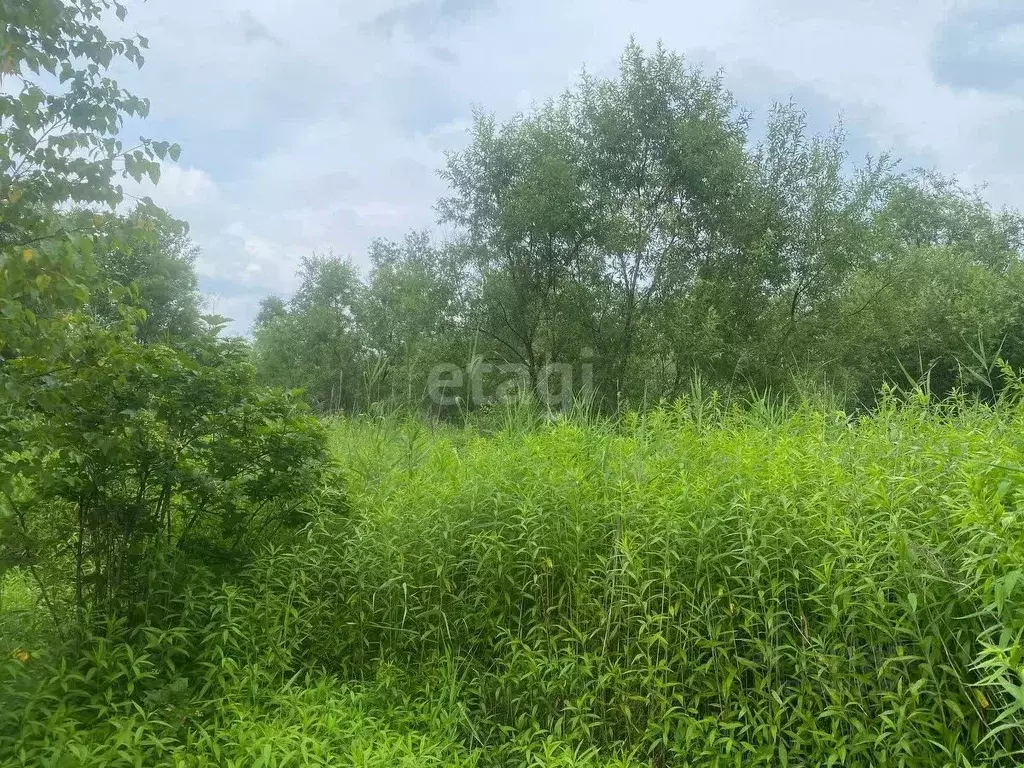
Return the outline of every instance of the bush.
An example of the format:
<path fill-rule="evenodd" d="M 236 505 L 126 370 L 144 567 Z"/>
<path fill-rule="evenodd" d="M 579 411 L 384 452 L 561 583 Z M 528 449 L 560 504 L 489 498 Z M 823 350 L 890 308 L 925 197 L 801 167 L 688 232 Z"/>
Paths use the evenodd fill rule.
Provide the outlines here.
<path fill-rule="evenodd" d="M 220 569 L 235 567 L 259 544 L 303 526 L 309 492 L 318 487 L 327 464 L 324 430 L 298 395 L 257 386 L 245 342 L 218 338 L 216 326 L 170 345 L 141 343 L 134 325 L 146 314 L 131 305 L 131 294 L 111 287 L 88 270 L 88 240 L 27 251 L 23 259 L 5 258 L 7 280 L 0 294 L 0 338 L 4 339 L 0 369 L 0 391 L 7 395 L 0 409 L 0 523 L 5 529 L 2 560 L 30 571 L 59 627 L 70 603 L 80 625 L 88 608 L 121 614 L 142 598 L 140 580 L 155 557 L 187 555 Z M 90 295 L 113 295 L 120 303 L 121 322 L 102 322 L 87 311 Z"/>

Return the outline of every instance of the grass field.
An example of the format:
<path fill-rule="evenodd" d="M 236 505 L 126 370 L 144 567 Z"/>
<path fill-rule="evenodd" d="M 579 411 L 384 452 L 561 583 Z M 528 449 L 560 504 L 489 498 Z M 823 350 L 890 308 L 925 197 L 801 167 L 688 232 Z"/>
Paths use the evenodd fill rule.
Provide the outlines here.
<path fill-rule="evenodd" d="M 12 765 L 343 766 L 943 766 L 1015 765 L 1024 756 L 1024 406 L 931 405 L 922 396 L 859 418 L 812 407 L 787 408 L 762 401 L 740 411 L 710 397 L 611 422 L 577 419 L 541 420 L 522 410 L 470 427 L 439 427 L 389 417 L 333 423 L 333 446 L 340 465 L 337 493 L 298 543 L 266 554 L 241 584 L 168 583 L 146 630 L 112 628 L 73 666 L 45 681 L 46 658 L 7 661 L 8 701 L 0 715 L 0 752 Z"/>

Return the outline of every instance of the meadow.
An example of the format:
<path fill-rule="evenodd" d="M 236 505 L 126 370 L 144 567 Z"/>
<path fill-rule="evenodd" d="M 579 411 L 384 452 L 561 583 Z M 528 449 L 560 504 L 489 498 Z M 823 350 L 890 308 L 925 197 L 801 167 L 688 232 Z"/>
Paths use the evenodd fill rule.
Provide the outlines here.
<path fill-rule="evenodd" d="M 738 408 L 715 396 L 696 396 L 639 416 L 542 418 L 529 408 L 511 407 L 456 427 L 385 415 L 330 422 L 331 445 L 339 467 L 321 510 L 294 542 L 266 550 L 243 576 L 225 582 L 197 573 L 169 578 L 157 572 L 145 622 L 98 626 L 75 662 L 23 652 L 6 660 L 0 746 L 6 765 L 41 766 L 668 766 L 989 766 L 1017 764 L 1024 753 L 1024 524 L 1019 511 L 1024 478 L 1024 404 L 1009 396 L 994 406 L 953 399 L 936 404 L 921 392 L 887 400 L 871 415 L 853 416 L 821 406 L 756 400 Z"/>

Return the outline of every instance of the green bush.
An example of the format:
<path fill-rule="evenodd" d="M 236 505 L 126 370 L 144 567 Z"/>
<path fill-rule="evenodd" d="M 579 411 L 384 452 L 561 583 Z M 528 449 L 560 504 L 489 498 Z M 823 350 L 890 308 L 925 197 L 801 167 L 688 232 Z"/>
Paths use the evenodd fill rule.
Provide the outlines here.
<path fill-rule="evenodd" d="M 253 551 L 253 544 L 274 541 L 282 531 L 304 525 L 308 492 L 318 487 L 327 462 L 324 430 L 297 394 L 257 386 L 247 344 L 239 339 L 220 339 L 216 325 L 162 345 L 139 340 L 136 326 L 147 314 L 134 305 L 132 292 L 113 285 L 91 268 L 89 239 L 44 244 L 18 253 L 0 253 L 0 392 L 0 566 L 17 566 L 31 573 L 58 628 L 72 605 L 79 625 L 88 609 L 122 614 L 143 598 L 138 586 L 148 564 L 156 557 L 176 556 L 222 568 L 235 566 Z M 100 319 L 90 311 L 98 296 L 117 308 L 121 320 Z"/>

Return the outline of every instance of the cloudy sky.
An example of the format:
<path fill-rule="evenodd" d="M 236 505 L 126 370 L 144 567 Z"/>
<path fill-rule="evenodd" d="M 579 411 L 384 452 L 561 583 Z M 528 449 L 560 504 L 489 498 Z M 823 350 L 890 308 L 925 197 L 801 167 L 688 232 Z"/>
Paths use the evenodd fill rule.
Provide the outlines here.
<path fill-rule="evenodd" d="M 151 40 L 146 66 L 119 79 L 153 102 L 150 120 L 127 131 L 180 142 L 185 152 L 151 196 L 189 223 L 203 253 L 198 269 L 213 310 L 234 318 L 233 330 L 247 333 L 260 297 L 293 290 L 295 265 L 302 255 L 331 250 L 365 264 L 365 246 L 376 236 L 399 237 L 409 229 L 434 226 L 433 204 L 444 188 L 437 175 L 446 150 L 462 147 L 474 104 L 505 118 L 567 88 L 583 68 L 610 75 L 631 34 L 645 47 L 660 40 L 704 69 L 721 69 L 741 104 L 762 115 L 772 102 L 793 98 L 808 111 L 811 125 L 824 131 L 841 113 L 857 154 L 891 150 L 906 162 L 956 173 L 968 184 L 987 183 L 990 200 L 1024 209 L 1024 3 L 1017 0 L 475 0 L 152 0 L 132 3 L 126 26 Z"/>

